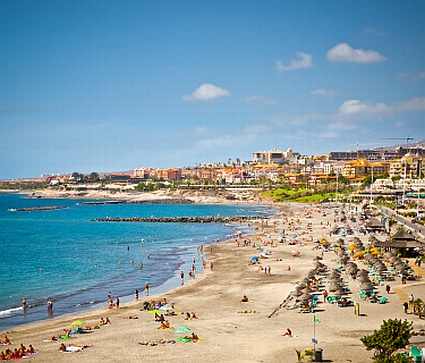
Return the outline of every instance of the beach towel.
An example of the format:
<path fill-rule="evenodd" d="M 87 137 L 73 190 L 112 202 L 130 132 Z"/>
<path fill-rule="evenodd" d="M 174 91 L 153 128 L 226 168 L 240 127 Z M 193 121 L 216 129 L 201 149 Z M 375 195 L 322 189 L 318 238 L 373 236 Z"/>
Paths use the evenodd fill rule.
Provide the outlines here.
<path fill-rule="evenodd" d="M 204 338 L 198 338 L 197 340 L 193 340 L 188 338 L 183 337 L 179 337 L 176 339 L 185 343 L 194 342 L 194 343 L 201 340 L 204 340 Z"/>
<path fill-rule="evenodd" d="M 65 353 L 69 353 L 78 352 L 84 349 L 83 348 L 83 347 L 82 347 L 71 346 L 67 347 L 65 351 L 62 351 Z"/>
<path fill-rule="evenodd" d="M 175 330 L 176 332 L 177 333 L 190 331 L 191 329 L 187 327 L 180 327 Z"/>
<path fill-rule="evenodd" d="M 191 340 L 187 338 L 182 337 L 178 337 L 177 340 L 187 343 L 191 342 Z"/>
<path fill-rule="evenodd" d="M 88 345 L 80 346 L 74 346 L 72 345 L 67 347 L 65 351 L 63 352 L 68 353 L 78 352 L 86 348 L 94 346 L 91 344 L 86 344 Z"/>

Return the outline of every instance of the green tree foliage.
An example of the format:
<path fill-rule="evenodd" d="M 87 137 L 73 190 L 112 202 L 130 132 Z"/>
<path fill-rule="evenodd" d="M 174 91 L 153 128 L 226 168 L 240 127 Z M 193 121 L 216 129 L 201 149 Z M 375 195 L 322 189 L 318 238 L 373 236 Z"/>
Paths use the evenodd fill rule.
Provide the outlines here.
<path fill-rule="evenodd" d="M 402 321 L 397 319 L 394 320 L 390 319 L 386 321 L 384 320 L 379 330 L 368 336 L 366 336 L 360 339 L 365 346 L 367 350 L 375 350 L 374 357 L 374 362 L 377 363 L 403 362 L 404 357 L 399 354 L 395 354 L 397 350 L 405 348 L 408 344 L 413 331 L 413 323 L 406 320 Z"/>
<path fill-rule="evenodd" d="M 77 181 L 82 181 L 84 178 L 84 174 L 82 174 L 78 172 L 73 172 L 71 175 L 72 178 Z"/>
<path fill-rule="evenodd" d="M 91 181 L 99 181 L 99 174 L 96 172 L 92 172 L 91 174 L 90 172 L 89 179 Z"/>

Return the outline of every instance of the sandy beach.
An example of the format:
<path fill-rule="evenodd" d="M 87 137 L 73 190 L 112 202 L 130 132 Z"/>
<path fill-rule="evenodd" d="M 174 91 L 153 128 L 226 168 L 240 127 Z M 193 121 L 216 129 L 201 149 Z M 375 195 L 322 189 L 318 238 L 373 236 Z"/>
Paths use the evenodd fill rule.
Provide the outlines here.
<path fill-rule="evenodd" d="M 202 256 L 205 261 L 204 271 L 197 271 L 196 278 L 186 281 L 184 285 L 159 296 L 146 296 L 141 292 L 138 300 L 121 305 L 119 309 L 108 310 L 105 296 L 105 307 L 74 315 L 58 317 L 34 324 L 18 327 L 6 332 L 12 343 L 9 348 L 17 348 L 22 343 L 26 346 L 32 344 L 39 353 L 30 356 L 30 362 L 117 362 L 297 362 L 296 349 L 313 348 L 312 337 L 317 339 L 317 347 L 323 348 L 323 362 L 369 362 L 373 352 L 367 352 L 360 338 L 378 329 L 383 321 L 390 318 L 407 319 L 413 322 L 415 331 L 425 328 L 425 322 L 416 315 L 404 312 L 402 304 L 412 292 L 416 298 L 425 299 L 422 279 L 402 285 L 399 277 L 375 287 L 380 295 L 388 298 L 387 304 L 370 303 L 360 298 L 357 281 L 342 273 L 341 277 L 351 292 L 347 297 L 360 305 L 360 315 L 355 315 L 353 306 L 345 307 L 323 302 L 322 290 L 328 288 L 329 272 L 341 265 L 334 250 L 324 251 L 313 240 L 327 238 L 332 245 L 340 236 L 329 236 L 328 231 L 334 224 L 334 217 L 330 210 L 325 213 L 317 207 L 293 205 L 281 207 L 282 213 L 258 225 L 257 231 L 252 236 L 244 236 L 221 243 L 206 247 Z M 318 302 L 314 312 L 302 313 L 286 308 L 296 301 L 291 293 L 314 267 L 317 255 L 328 269 L 328 273 L 317 276 L 321 287 L 313 293 L 318 296 Z M 179 313 L 194 312 L 198 319 L 184 320 L 184 313 L 167 317 L 172 329 L 158 329 L 160 323 L 154 321 L 154 315 L 143 309 L 143 302 L 151 300 L 160 301 L 165 299 L 174 306 L 174 311 Z M 74 334 L 71 338 L 48 342 L 42 341 L 54 336 L 64 335 L 63 328 L 71 328 L 71 323 L 77 319 L 82 320 L 87 324 L 96 325 L 101 317 L 107 317 L 111 320 L 111 324 L 84 334 Z M 68 344 L 91 345 L 81 351 L 73 353 L 63 353 L 58 350 L 61 343 Z M 201 339 L 196 342 L 182 342 L 176 338 L 195 332 Z M 174 344 L 142 345 L 138 342 L 156 341 L 162 338 L 175 342 Z M 410 341 L 421 347 L 425 347 L 425 336 L 416 336 Z M 259 258 L 260 264 L 250 265 L 253 256 L 260 256 L 262 252 L 265 257 Z M 283 244 L 278 242 L 283 229 L 287 238 Z M 184 327 L 191 328 L 188 332 L 178 333 L 175 329 Z M 293 337 L 282 336 L 287 328 L 291 329 Z M 355 261 L 360 268 L 367 268 L 362 261 Z M 345 236 L 344 241 L 348 245 L 353 236 Z M 270 267 L 270 274 L 265 273 L 260 267 Z M 367 236 L 357 236 L 366 244 L 368 240 Z M 388 295 L 384 289 L 387 284 L 392 287 Z M 257 243 L 270 252 L 258 250 Z M 415 266 L 417 274 L 425 272 Z M 245 294 L 249 302 L 240 301 Z M 287 304 L 282 304 L 289 297 L 293 299 Z M 298 242 L 291 246 L 288 241 Z M 251 242 L 245 246 L 244 240 Z M 314 317 L 321 322 L 314 322 Z"/>

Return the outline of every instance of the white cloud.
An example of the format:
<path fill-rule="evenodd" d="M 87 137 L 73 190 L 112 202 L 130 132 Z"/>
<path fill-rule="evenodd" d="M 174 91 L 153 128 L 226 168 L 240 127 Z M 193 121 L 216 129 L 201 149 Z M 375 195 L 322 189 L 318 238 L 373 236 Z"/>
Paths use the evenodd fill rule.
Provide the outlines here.
<path fill-rule="evenodd" d="M 314 136 L 317 137 L 317 136 L 323 138 L 329 139 L 330 138 L 338 138 L 342 135 L 338 132 L 332 131 L 326 131 L 324 132 L 314 133 Z"/>
<path fill-rule="evenodd" d="M 204 83 L 195 90 L 192 94 L 183 96 L 183 100 L 205 100 L 203 101 L 211 100 L 215 99 L 219 97 L 230 96 L 230 92 L 227 90 L 218 87 L 210 83 Z"/>
<path fill-rule="evenodd" d="M 378 29 L 369 27 L 364 30 L 365 34 L 370 34 L 375 35 L 379 37 L 381 37 L 385 36 L 385 32 L 382 31 Z"/>
<path fill-rule="evenodd" d="M 246 102 L 252 102 L 259 103 L 265 105 L 270 105 L 277 104 L 278 102 L 278 101 L 273 99 L 269 99 L 265 97 L 261 96 L 251 95 L 253 96 L 249 96 L 246 98 Z"/>
<path fill-rule="evenodd" d="M 394 105 L 394 110 L 398 112 L 408 111 L 412 111 L 425 110 L 425 97 L 417 97 L 409 100 L 403 101 L 402 101 Z"/>
<path fill-rule="evenodd" d="M 338 113 L 343 116 L 370 116 L 375 115 L 382 116 L 387 113 L 391 112 L 391 108 L 384 103 L 376 103 L 357 100 L 350 100 L 344 101 L 338 109 Z"/>
<path fill-rule="evenodd" d="M 358 117 L 378 119 L 386 116 L 390 116 L 405 112 L 417 111 L 421 111 L 425 110 L 425 97 L 418 97 L 403 101 L 390 105 L 383 103 L 378 103 L 367 101 L 363 101 L 351 99 L 345 101 L 339 106 L 337 114 L 338 116 L 349 117 Z"/>
<path fill-rule="evenodd" d="M 333 91 L 328 90 L 321 88 L 320 89 L 316 89 L 310 92 L 311 95 L 320 95 L 329 97 L 333 97 L 335 94 L 335 92 Z"/>
<path fill-rule="evenodd" d="M 425 79 L 425 71 L 420 71 L 422 72 L 412 73 L 405 72 L 401 72 L 397 75 L 401 78 L 406 79 L 411 82 L 417 82 Z"/>
<path fill-rule="evenodd" d="M 346 131 L 358 129 L 358 125 L 356 124 L 345 121 L 343 121 L 339 120 L 341 121 L 336 121 L 331 123 L 327 125 L 327 128 L 333 130 Z"/>
<path fill-rule="evenodd" d="M 394 127 L 398 128 L 402 127 L 406 124 L 405 121 L 399 120 L 398 120 L 394 122 Z"/>
<path fill-rule="evenodd" d="M 381 62 L 386 60 L 387 58 L 377 52 L 372 50 L 354 49 L 346 43 L 341 43 L 330 49 L 327 53 L 327 59 L 332 62 L 337 63 L 343 63 L 347 62 L 352 63 L 361 63 L 365 64 L 370 63 L 376 63 Z"/>
<path fill-rule="evenodd" d="M 301 52 L 297 52 L 296 54 L 298 59 L 291 59 L 288 66 L 283 65 L 282 61 L 276 61 L 276 67 L 279 72 L 297 70 L 295 69 L 309 68 L 313 67 L 312 56 L 308 54 Z"/>

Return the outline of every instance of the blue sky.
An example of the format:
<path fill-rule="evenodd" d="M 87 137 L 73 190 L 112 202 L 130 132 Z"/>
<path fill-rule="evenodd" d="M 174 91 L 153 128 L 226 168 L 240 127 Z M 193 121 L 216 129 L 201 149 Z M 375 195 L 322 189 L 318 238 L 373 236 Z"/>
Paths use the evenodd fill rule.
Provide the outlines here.
<path fill-rule="evenodd" d="M 198 163 L 234 160 L 251 160 L 253 152 L 274 149 L 285 150 L 290 147 L 301 154 L 314 154 L 332 151 L 355 150 L 357 142 L 362 148 L 399 143 L 381 138 L 412 136 L 417 142 L 425 138 L 425 1 L 252 1 L 156 0 L 152 1 L 2 0 L 0 4 L 0 179 L 38 176 L 42 174 L 57 173 L 118 171 L 146 167 L 194 166 Z"/>

